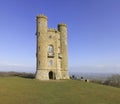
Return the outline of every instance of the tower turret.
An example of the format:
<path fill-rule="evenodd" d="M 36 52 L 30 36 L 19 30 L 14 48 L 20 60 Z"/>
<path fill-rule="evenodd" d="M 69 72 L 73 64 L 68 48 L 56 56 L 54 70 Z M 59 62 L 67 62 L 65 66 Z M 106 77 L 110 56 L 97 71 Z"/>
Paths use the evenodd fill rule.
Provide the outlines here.
<path fill-rule="evenodd" d="M 60 37 L 61 49 L 62 59 L 61 64 L 61 68 L 62 78 L 64 79 L 68 79 L 69 78 L 68 71 L 68 52 L 67 39 L 67 25 L 65 24 L 58 24 L 58 30 L 60 33 Z"/>
<path fill-rule="evenodd" d="M 36 22 L 37 28 L 36 32 L 37 40 L 37 47 L 36 52 L 37 50 L 36 54 L 37 58 L 36 62 L 37 60 L 37 65 L 36 69 L 37 67 L 36 74 L 36 79 L 43 79 L 43 80 L 47 78 L 49 76 L 44 74 L 46 69 L 47 69 L 46 66 L 47 60 L 47 56 L 46 58 L 47 54 L 46 51 L 47 53 L 47 41 L 46 43 L 47 35 L 46 37 L 47 33 L 47 28 L 48 30 L 47 23 L 47 17 L 43 15 L 38 15 L 36 18 Z"/>

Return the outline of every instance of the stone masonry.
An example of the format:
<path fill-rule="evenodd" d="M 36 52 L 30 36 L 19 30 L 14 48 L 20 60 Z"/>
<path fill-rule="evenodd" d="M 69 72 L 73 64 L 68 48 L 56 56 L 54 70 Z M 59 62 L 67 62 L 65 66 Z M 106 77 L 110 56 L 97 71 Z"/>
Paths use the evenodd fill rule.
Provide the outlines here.
<path fill-rule="evenodd" d="M 55 79 L 55 80 L 62 79 L 69 79 L 68 68 L 68 52 L 67 47 L 68 49 L 67 42 L 67 25 L 65 24 L 58 24 L 58 29 L 48 28 L 47 21 L 48 23 L 48 18 L 44 15 L 38 15 L 36 18 L 36 26 L 37 24 L 36 35 L 37 44 L 36 53 L 36 79 L 42 80 L 46 80 Z"/>

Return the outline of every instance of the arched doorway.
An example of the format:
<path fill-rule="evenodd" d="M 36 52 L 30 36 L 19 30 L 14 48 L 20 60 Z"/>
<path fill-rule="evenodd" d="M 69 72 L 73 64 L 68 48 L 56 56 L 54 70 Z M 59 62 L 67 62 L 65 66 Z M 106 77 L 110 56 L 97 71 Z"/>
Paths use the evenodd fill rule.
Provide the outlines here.
<path fill-rule="evenodd" d="M 54 79 L 54 74 L 51 70 L 49 73 L 49 79 Z"/>

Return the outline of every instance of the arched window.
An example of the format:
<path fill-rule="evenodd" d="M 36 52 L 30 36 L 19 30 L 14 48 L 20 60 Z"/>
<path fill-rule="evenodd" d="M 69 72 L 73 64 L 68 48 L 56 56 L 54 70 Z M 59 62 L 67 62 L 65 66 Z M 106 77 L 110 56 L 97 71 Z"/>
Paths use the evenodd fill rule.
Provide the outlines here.
<path fill-rule="evenodd" d="M 50 45 L 48 47 L 48 52 L 51 53 L 53 52 L 53 47 L 54 46 Z"/>

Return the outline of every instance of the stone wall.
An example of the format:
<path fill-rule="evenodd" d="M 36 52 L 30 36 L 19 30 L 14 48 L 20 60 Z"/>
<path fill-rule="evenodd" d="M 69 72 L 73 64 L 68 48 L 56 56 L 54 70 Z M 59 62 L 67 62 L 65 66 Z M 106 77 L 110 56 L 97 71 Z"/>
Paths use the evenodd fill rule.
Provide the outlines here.
<path fill-rule="evenodd" d="M 49 80 L 50 78 L 57 79 L 69 79 L 68 70 L 68 62 L 67 39 L 67 26 L 64 24 L 60 24 L 58 25 L 58 29 L 52 28 L 48 28 L 47 24 L 48 20 L 46 16 L 42 15 L 38 15 L 37 18 L 36 22 L 37 26 L 36 38 L 37 42 L 36 51 L 36 59 L 37 63 L 36 70 L 36 79 L 43 80 Z"/>

